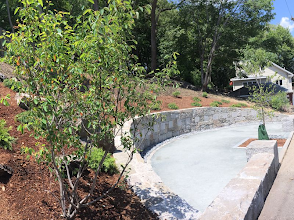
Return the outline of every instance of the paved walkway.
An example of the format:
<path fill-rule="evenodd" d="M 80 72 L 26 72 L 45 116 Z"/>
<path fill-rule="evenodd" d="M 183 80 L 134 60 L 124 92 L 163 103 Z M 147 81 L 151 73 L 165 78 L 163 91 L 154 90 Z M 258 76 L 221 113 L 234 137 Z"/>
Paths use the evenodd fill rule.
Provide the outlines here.
<path fill-rule="evenodd" d="M 259 220 L 294 220 L 294 138 L 292 138 L 288 149 L 283 160 L 276 179 L 268 196 L 266 200 L 265 205 L 259 217 Z"/>

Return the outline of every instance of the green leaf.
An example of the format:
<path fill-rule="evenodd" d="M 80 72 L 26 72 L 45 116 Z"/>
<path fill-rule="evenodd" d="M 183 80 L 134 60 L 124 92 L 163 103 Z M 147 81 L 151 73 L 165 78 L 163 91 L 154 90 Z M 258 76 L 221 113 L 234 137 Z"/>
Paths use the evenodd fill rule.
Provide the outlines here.
<path fill-rule="evenodd" d="M 92 0 L 87 0 L 91 3 L 94 4 L 94 1 Z"/>
<path fill-rule="evenodd" d="M 15 15 L 19 10 L 21 8 L 17 7 L 14 12 Z"/>
<path fill-rule="evenodd" d="M 21 124 L 17 127 L 17 131 L 20 131 L 23 135 L 24 131 L 24 127 L 23 124 Z"/>
<path fill-rule="evenodd" d="M 84 15 L 92 11 L 91 9 L 88 9 L 84 11 L 83 14 Z"/>
<path fill-rule="evenodd" d="M 43 0 L 38 0 L 38 2 L 43 8 Z"/>

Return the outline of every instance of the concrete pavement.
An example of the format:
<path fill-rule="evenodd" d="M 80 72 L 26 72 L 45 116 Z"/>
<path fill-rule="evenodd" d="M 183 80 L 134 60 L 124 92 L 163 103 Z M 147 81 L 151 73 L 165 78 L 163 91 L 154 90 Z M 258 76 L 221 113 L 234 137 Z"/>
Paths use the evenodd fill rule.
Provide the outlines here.
<path fill-rule="evenodd" d="M 281 164 L 281 166 L 275 181 L 266 200 L 264 207 L 259 217 L 259 220 L 294 220 L 294 138 L 292 138 L 289 147 Z"/>

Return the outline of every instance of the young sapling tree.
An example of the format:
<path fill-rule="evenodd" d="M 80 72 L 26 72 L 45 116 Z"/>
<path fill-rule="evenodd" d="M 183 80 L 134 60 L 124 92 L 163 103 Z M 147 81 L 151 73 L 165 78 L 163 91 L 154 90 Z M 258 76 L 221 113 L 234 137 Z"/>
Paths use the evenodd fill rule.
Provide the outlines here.
<path fill-rule="evenodd" d="M 72 219 L 81 208 L 88 206 L 100 200 L 116 187 L 136 151 L 133 145 L 134 138 L 138 132 L 135 127 L 130 133 L 121 131 L 125 122 L 139 116 L 144 116 L 150 112 L 150 107 L 156 103 L 156 99 L 148 100 L 147 91 L 155 94 L 169 78 L 169 74 L 177 72 L 174 61 L 168 64 L 166 69 L 150 74 L 154 78 L 147 83 L 145 69 L 135 62 L 135 57 L 131 52 L 135 44 L 131 45 L 132 40 L 130 32 L 139 13 L 132 9 L 131 2 L 117 0 L 109 2 L 109 6 L 97 11 L 89 9 L 76 19 L 75 23 L 72 27 L 68 21 L 73 19 L 69 13 L 52 11 L 40 0 L 22 0 L 23 7 L 15 9 L 21 19 L 16 33 L 10 34 L 11 42 L 6 45 L 7 51 L 6 61 L 16 66 L 15 72 L 18 78 L 22 80 L 32 101 L 30 108 L 30 115 L 33 119 L 27 127 L 33 129 L 36 138 L 41 137 L 46 139 L 47 144 L 38 149 L 24 148 L 24 152 L 34 155 L 38 162 L 45 162 L 55 175 L 59 186 L 59 201 L 64 219 Z M 121 141 L 125 151 L 128 151 L 129 157 L 116 182 L 105 192 L 95 192 L 98 183 L 98 179 L 104 160 L 113 149 L 114 138 L 119 132 L 121 136 Z M 103 148 L 105 152 L 99 164 L 95 169 L 92 180 L 84 179 L 84 172 L 87 167 L 87 158 L 93 148 Z M 89 190 L 86 194 L 79 194 L 83 181 L 87 181 Z M 71 161 L 76 161 L 78 166 L 74 173 L 71 169 Z M 81 130 L 87 134 L 81 142 Z M 20 131 L 25 127 L 19 126 Z"/>

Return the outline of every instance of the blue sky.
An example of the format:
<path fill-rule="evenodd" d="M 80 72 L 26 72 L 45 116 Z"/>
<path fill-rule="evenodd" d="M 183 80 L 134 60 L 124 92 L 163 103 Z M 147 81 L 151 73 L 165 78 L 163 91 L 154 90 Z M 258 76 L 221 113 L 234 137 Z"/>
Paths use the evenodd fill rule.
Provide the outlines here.
<path fill-rule="evenodd" d="M 293 36 L 294 34 L 294 21 L 291 20 L 291 16 L 293 16 L 294 18 L 294 0 L 275 0 L 274 3 L 274 11 L 276 14 L 275 19 L 274 19 L 269 23 L 277 25 L 279 24 L 283 26 L 284 27 L 289 28 Z M 287 6 L 288 4 L 288 8 Z"/>

